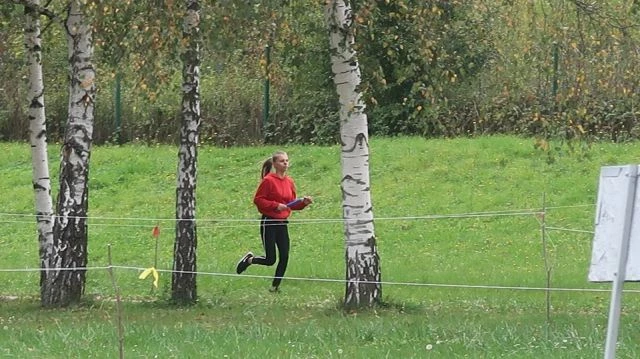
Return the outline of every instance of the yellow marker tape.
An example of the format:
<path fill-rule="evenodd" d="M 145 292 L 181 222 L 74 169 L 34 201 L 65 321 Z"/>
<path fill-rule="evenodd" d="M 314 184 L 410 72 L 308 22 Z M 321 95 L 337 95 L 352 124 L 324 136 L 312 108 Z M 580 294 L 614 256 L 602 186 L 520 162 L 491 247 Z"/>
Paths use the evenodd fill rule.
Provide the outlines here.
<path fill-rule="evenodd" d="M 145 269 L 139 276 L 139 279 L 145 279 L 149 276 L 148 275 L 152 273 L 154 278 L 153 284 L 157 289 L 158 285 L 159 277 L 159 272 L 158 274 L 157 270 L 153 267 Z"/>

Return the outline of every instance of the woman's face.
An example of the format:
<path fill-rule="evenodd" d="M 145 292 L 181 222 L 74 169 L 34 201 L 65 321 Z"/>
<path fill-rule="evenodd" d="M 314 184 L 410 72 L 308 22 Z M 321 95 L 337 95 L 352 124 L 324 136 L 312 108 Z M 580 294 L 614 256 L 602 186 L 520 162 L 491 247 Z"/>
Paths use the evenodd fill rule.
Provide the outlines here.
<path fill-rule="evenodd" d="M 274 158 L 273 165 L 275 169 L 276 173 L 285 173 L 289 167 L 289 160 L 287 154 L 279 154 Z"/>

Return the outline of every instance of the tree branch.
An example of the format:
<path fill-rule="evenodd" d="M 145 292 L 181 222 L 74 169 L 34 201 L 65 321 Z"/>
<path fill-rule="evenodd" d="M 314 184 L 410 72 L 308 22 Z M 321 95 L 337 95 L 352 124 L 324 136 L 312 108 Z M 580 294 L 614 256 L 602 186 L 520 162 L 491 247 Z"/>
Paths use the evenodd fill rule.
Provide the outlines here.
<path fill-rule="evenodd" d="M 10 2 L 18 5 L 22 5 L 41 15 L 44 15 L 50 19 L 58 21 L 62 21 L 59 16 L 50 10 L 45 7 L 35 4 L 28 0 L 7 0 Z"/>

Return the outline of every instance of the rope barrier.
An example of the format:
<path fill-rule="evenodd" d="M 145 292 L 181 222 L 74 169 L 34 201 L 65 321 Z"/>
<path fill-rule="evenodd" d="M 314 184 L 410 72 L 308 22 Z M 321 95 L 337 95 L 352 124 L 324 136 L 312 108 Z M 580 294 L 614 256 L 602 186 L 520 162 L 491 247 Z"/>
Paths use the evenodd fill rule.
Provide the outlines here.
<path fill-rule="evenodd" d="M 591 207 L 595 207 L 595 204 L 584 204 L 580 205 L 576 205 L 558 206 L 545 207 L 546 210 L 553 209 L 561 209 L 580 208 Z"/>
<path fill-rule="evenodd" d="M 99 270 L 105 270 L 111 268 L 108 266 L 100 266 L 96 267 L 86 267 L 64 268 L 24 268 L 12 269 L 0 268 L 0 272 L 30 272 L 53 271 L 76 271 Z"/>
<path fill-rule="evenodd" d="M 559 209 L 592 207 L 595 205 L 574 205 L 569 206 L 545 207 L 544 211 L 537 209 L 523 209 L 499 211 L 473 212 L 453 214 L 437 214 L 417 216 L 381 217 L 373 218 L 373 222 L 386 221 L 398 221 L 479 218 L 514 216 L 533 216 L 541 226 L 540 216 L 546 215 L 546 211 Z M 397 282 L 387 281 L 375 282 L 359 281 L 362 283 L 407 286 L 480 289 L 569 292 L 609 292 L 609 289 L 535 287 L 483 285 L 449 284 L 405 282 Z M 90 226 L 137 227 L 148 228 L 152 223 L 156 225 L 161 222 L 175 222 L 177 219 L 161 218 L 129 217 L 70 216 L 67 218 L 78 218 L 87 219 Z M 109 270 L 113 268 L 145 272 L 151 269 L 147 268 L 129 266 L 110 265 L 105 266 L 74 268 L 42 268 L 0 269 L 1 273 L 16 272 L 69 271 L 90 270 Z M 241 219 L 225 218 L 217 219 L 205 218 L 203 219 L 190 219 L 185 221 L 196 221 L 210 224 L 214 226 L 199 226 L 199 228 L 228 228 L 246 226 L 255 226 L 259 219 Z M 270 279 L 273 276 L 245 275 L 239 275 L 231 273 L 207 272 L 185 272 L 153 268 L 153 271 L 168 273 L 187 273 L 212 276 Z M 311 224 L 344 223 L 351 219 L 329 218 L 313 218 L 311 219 L 290 219 L 289 224 L 298 225 Z M 0 223 L 18 223 L 35 224 L 31 221 L 1 219 L 5 217 L 14 218 L 38 217 L 34 214 L 6 213 L 0 213 Z M 348 283 L 347 279 L 284 277 L 288 280 L 341 283 Z M 557 227 L 544 226 L 548 230 L 593 234 L 594 232 L 590 231 Z M 128 221 L 151 222 L 143 224 L 99 223 L 101 221 Z M 640 290 L 625 290 L 625 292 L 640 293 Z"/>
<path fill-rule="evenodd" d="M 556 292 L 610 292 L 610 289 L 586 288 L 537 287 L 519 286 L 479 285 L 457 284 L 427 283 L 409 282 L 378 281 L 359 281 L 356 283 L 367 284 L 373 284 L 403 286 L 452 288 L 471 289 L 506 290 Z M 71 268 L 57 268 L 39 269 L 41 268 L 0 269 L 0 272 L 40 272 L 44 270 L 51 271 L 70 271 L 107 270 L 112 268 L 116 269 L 133 270 L 143 272 L 150 268 L 131 266 L 113 265 L 111 266 L 83 267 Z M 253 275 L 213 272 L 191 271 L 177 271 L 166 269 L 155 269 L 160 273 L 181 273 L 222 277 L 250 278 L 259 279 L 272 279 L 272 276 Z M 286 276 L 285 280 L 332 283 L 341 283 L 345 284 L 351 281 L 344 279 L 322 278 L 290 277 Z M 640 293 L 640 290 L 625 290 L 625 293 Z"/>
<path fill-rule="evenodd" d="M 492 217 L 515 216 L 535 216 L 539 224 L 543 223 L 538 218 L 539 215 L 543 215 L 545 212 L 535 211 L 524 212 L 520 211 L 514 212 L 481 212 L 460 214 L 438 215 L 415 216 L 407 217 L 388 217 L 374 218 L 374 221 L 422 220 L 450 219 L 461 218 L 481 218 Z M 229 225 L 199 226 L 200 229 L 221 228 L 234 228 L 254 226 L 261 221 L 258 219 L 223 219 L 225 220 L 216 220 L 221 223 L 228 222 L 250 222 L 252 223 Z M 293 219 L 288 222 L 292 225 L 326 224 L 337 223 L 343 223 L 350 220 L 336 219 Z M 88 223 L 89 226 L 100 227 L 144 228 L 148 228 L 150 224 L 124 224 L 102 223 Z M 547 230 L 571 232 L 577 233 L 594 234 L 594 231 L 548 226 L 544 226 Z M 34 224 L 34 221 L 18 221 L 4 220 L 0 219 L 0 223 L 9 223 Z M 131 218 L 128 220 L 135 220 L 138 218 Z M 89 219 L 93 217 L 83 217 Z M 0 213 L 1 216 L 6 214 Z"/>
<path fill-rule="evenodd" d="M 513 216 L 535 216 L 539 224 L 542 224 L 538 217 L 546 213 L 539 210 L 529 209 L 520 209 L 518 210 L 495 211 L 479 212 L 473 212 L 454 214 L 438 214 L 419 216 L 389 217 L 379 217 L 373 218 L 373 222 L 388 221 L 415 220 L 457 219 L 472 218 L 479 218 Z M 254 226 L 262 220 L 258 219 L 233 219 L 226 218 L 222 219 L 189 219 L 185 221 L 213 222 L 214 226 L 203 225 L 198 227 L 202 229 L 219 228 L 233 228 Z M 136 217 L 101 217 L 79 216 L 71 216 L 68 218 L 83 218 L 89 220 L 110 220 L 141 221 L 158 223 L 161 222 L 174 222 L 178 220 L 174 219 L 167 219 Z M 351 221 L 350 219 L 328 218 L 314 218 L 310 219 L 290 219 L 288 224 L 295 225 L 342 223 Z M 104 227 L 143 228 L 148 228 L 149 224 L 129 224 L 97 223 L 89 222 L 88 226 Z M 561 231 L 579 233 L 594 234 L 594 231 L 592 231 L 548 226 L 544 226 L 546 230 Z M 3 216 L 14 217 L 34 217 L 37 215 L 31 214 L 5 213 L 0 213 L 0 218 Z M 33 221 L 7 220 L 0 219 L 1 223 L 8 223 L 33 224 Z M 545 208 L 546 210 L 551 209 L 585 207 L 594 205 L 576 205 L 574 206 L 562 206 Z M 237 223 L 232 225 L 223 225 L 218 223 Z"/>
<path fill-rule="evenodd" d="M 579 233 L 594 234 L 595 234 L 595 231 L 580 230 L 576 229 L 562 228 L 558 227 L 554 227 L 546 226 L 548 227 L 544 227 L 548 230 L 562 231 Z"/>
<path fill-rule="evenodd" d="M 517 210 L 474 212 L 454 214 L 437 214 L 417 216 L 379 217 L 374 217 L 372 221 L 424 220 L 466 218 L 494 217 L 511 216 L 526 216 L 543 214 L 538 209 L 518 209 Z M 157 223 L 160 222 L 174 222 L 178 221 L 177 219 L 161 218 L 130 217 L 68 216 L 69 219 L 85 219 L 89 221 L 136 221 Z M 313 218 L 309 219 L 289 219 L 289 224 L 308 224 L 331 223 L 341 223 L 351 221 L 361 221 L 357 219 L 328 218 Z M 182 219 L 181 221 L 214 222 L 214 224 L 221 223 L 242 223 L 242 222 L 254 224 L 260 222 L 260 219 L 245 219 L 223 218 L 216 219 L 208 218 L 200 219 Z M 32 214 L 6 213 L 0 213 L 0 217 L 35 217 L 38 215 Z M 0 220 L 0 223 L 34 223 L 27 221 L 18 221 Z M 93 226 L 100 225 L 107 226 L 112 224 L 102 223 L 88 223 Z M 124 226 L 121 224 L 116 224 L 113 226 Z"/>

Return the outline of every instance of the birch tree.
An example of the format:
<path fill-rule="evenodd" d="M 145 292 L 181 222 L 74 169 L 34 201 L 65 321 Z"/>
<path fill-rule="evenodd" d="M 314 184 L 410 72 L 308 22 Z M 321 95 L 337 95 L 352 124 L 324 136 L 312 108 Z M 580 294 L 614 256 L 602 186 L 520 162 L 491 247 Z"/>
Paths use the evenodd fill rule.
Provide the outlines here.
<path fill-rule="evenodd" d="M 369 172 L 369 150 L 367 117 L 364 111 L 365 107 L 359 87 L 361 80 L 361 75 L 354 45 L 354 17 L 349 1 L 339 0 L 328 0 L 326 6 L 326 21 L 328 25 L 332 70 L 340 104 L 341 161 L 342 171 L 341 188 L 343 200 L 343 213 L 346 248 L 346 291 L 344 303 L 345 307 L 371 306 L 381 301 L 380 267 L 374 231 Z"/>
<path fill-rule="evenodd" d="M 39 0 L 29 0 L 25 6 L 25 25 L 24 30 L 26 55 L 28 67 L 28 86 L 27 93 L 29 106 L 28 108 L 29 132 L 32 160 L 32 182 L 34 190 L 39 252 L 40 261 L 42 270 L 41 275 L 41 301 L 49 290 L 48 286 L 52 283 L 48 279 L 50 269 L 55 268 L 59 265 L 53 255 L 53 207 L 51 193 L 51 187 L 48 160 L 44 90 L 42 63 L 41 31 L 39 18 L 40 13 L 33 9 L 40 6 Z"/>
<path fill-rule="evenodd" d="M 182 55 L 183 68 L 182 73 L 183 82 L 182 87 L 182 119 L 178 157 L 176 200 L 176 238 L 174 246 L 174 261 L 172 279 L 172 299 L 177 302 L 184 303 L 193 303 L 197 300 L 196 281 L 196 259 L 197 235 L 195 217 L 196 200 L 197 158 L 198 133 L 200 121 L 200 91 L 199 87 L 200 45 L 200 6 L 198 0 L 186 0 L 187 10 L 185 16 L 183 28 L 183 43 L 186 47 Z"/>
<path fill-rule="evenodd" d="M 68 116 L 61 153 L 59 181 L 60 187 L 56 208 L 57 215 L 54 225 L 53 246 L 51 256 L 56 268 L 65 268 L 50 271 L 46 277 L 47 284 L 43 286 L 42 301 L 44 306 L 64 306 L 80 300 L 85 287 L 87 256 L 88 173 L 93 129 L 96 88 L 95 83 L 96 73 L 93 64 L 93 48 L 92 30 L 83 11 L 82 4 L 77 0 L 71 0 L 65 23 L 70 68 L 69 79 L 69 93 Z"/>

